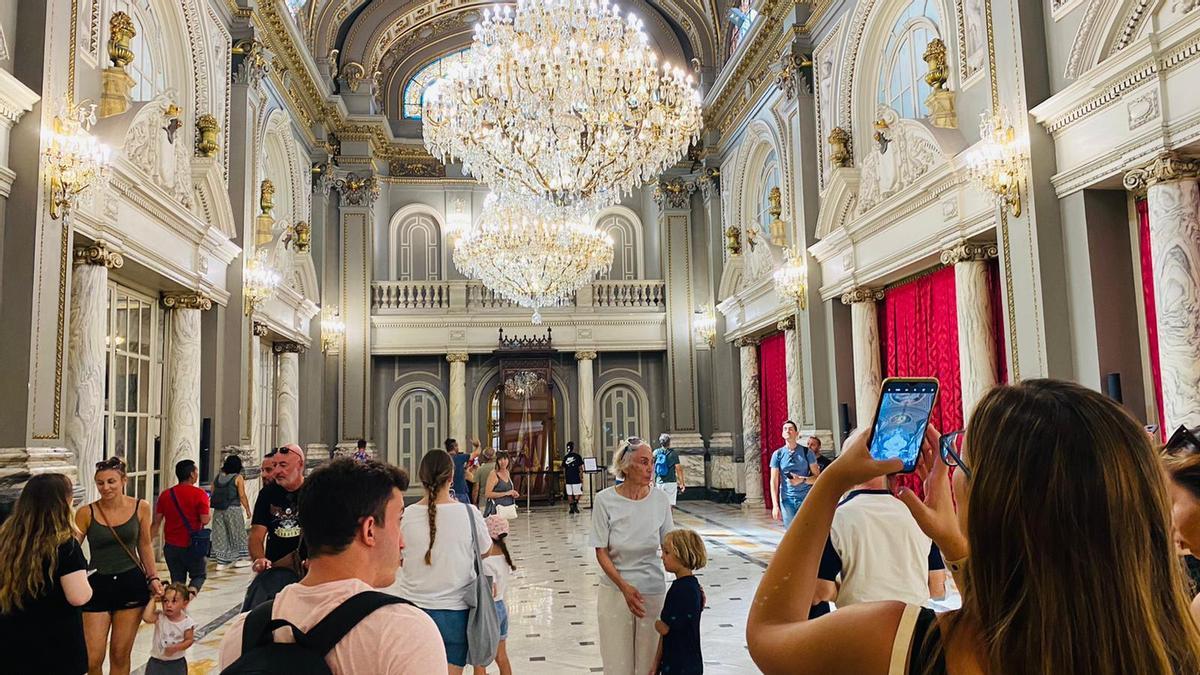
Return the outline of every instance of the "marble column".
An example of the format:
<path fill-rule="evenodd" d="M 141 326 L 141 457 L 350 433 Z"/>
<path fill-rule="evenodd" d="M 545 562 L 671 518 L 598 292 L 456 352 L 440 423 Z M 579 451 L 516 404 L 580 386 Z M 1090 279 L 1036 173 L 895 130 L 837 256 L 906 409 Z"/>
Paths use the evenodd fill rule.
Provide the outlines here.
<path fill-rule="evenodd" d="M 299 356 L 305 349 L 304 345 L 291 341 L 273 342 L 272 349 L 278 358 L 278 371 L 275 396 L 276 427 L 276 438 L 278 445 L 299 444 Z"/>
<path fill-rule="evenodd" d="M 964 242 L 941 253 L 941 263 L 955 268 L 958 344 L 963 420 L 968 420 L 976 404 L 983 395 L 997 383 L 997 361 L 995 332 L 1002 328 L 993 326 L 992 298 L 988 288 L 988 260 L 999 255 L 996 243 L 973 244 Z"/>
<path fill-rule="evenodd" d="M 741 386 L 744 472 L 746 496 L 743 506 L 747 508 L 764 508 L 761 465 L 760 412 L 760 380 L 758 366 L 758 338 L 744 337 L 735 341 L 735 345 L 740 349 L 741 369 Z"/>
<path fill-rule="evenodd" d="M 1169 430 L 1182 424 L 1192 427 L 1200 425 L 1200 181 L 1200 160 L 1182 158 L 1173 154 L 1164 154 L 1147 166 L 1130 172 L 1125 177 L 1125 186 L 1133 190 L 1145 188 L 1149 212 L 1149 223 L 1163 400 L 1162 425 Z"/>
<path fill-rule="evenodd" d="M 211 299 L 197 292 L 167 292 L 162 294 L 160 302 L 166 313 L 168 332 L 167 350 L 163 366 L 164 378 L 166 427 L 163 434 L 163 455 L 162 470 L 171 476 L 176 462 L 187 459 L 200 463 L 199 447 L 201 420 L 200 402 L 201 394 L 201 312 L 212 308 Z"/>
<path fill-rule="evenodd" d="M 106 360 L 108 269 L 123 267 L 122 255 L 108 249 L 103 241 L 74 250 L 74 263 L 71 286 L 70 327 L 67 362 L 67 396 L 65 438 L 66 446 L 75 453 L 75 464 L 84 487 L 84 499 L 89 502 L 98 496 L 92 478 L 95 465 L 104 456 L 104 413 Z"/>
<path fill-rule="evenodd" d="M 577 362 L 578 384 L 578 401 L 579 409 L 577 450 L 581 456 L 602 456 L 595 446 L 595 427 L 594 418 L 595 412 L 593 374 L 593 363 L 597 356 L 596 351 L 579 351 L 574 354 Z"/>
<path fill-rule="evenodd" d="M 449 363 L 449 431 L 450 437 L 457 439 L 461 448 L 468 449 L 467 436 L 466 407 L 466 364 L 468 360 L 468 354 L 457 352 L 447 354 L 446 359 Z"/>
<path fill-rule="evenodd" d="M 882 291 L 866 288 L 856 288 L 842 295 L 841 301 L 851 307 L 851 314 L 855 387 L 855 415 L 860 425 L 874 417 L 878 400 L 882 378 L 878 321 L 876 302 L 883 299 Z"/>
<path fill-rule="evenodd" d="M 803 375 L 801 365 L 801 358 L 799 334 L 796 328 L 795 316 L 791 315 L 777 322 L 777 329 L 783 332 L 785 340 L 785 357 L 787 404 L 788 418 L 800 424 L 804 417 L 802 396 L 803 388 Z"/>

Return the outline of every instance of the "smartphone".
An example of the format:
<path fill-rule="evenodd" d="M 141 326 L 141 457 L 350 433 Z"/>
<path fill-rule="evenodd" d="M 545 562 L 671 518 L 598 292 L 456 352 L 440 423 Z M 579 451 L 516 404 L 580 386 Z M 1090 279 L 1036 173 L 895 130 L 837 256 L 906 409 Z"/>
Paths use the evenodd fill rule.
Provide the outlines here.
<path fill-rule="evenodd" d="M 869 442 L 869 453 L 876 460 L 902 459 L 904 465 L 902 472 L 910 472 L 915 470 L 920 454 L 921 445 L 938 392 L 939 384 L 935 378 L 889 378 L 883 381 L 874 424 Z"/>

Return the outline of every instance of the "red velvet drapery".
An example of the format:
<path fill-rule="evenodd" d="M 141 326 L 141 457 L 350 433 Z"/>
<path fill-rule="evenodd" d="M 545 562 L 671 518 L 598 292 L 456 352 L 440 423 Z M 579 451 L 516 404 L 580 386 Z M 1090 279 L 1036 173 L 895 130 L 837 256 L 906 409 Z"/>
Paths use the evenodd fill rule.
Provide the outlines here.
<path fill-rule="evenodd" d="M 930 421 L 937 429 L 946 432 L 962 428 L 963 423 L 954 268 L 947 267 L 888 290 L 879 306 L 879 319 L 883 373 L 885 377 L 935 377 L 940 381 L 939 393 Z M 898 482 L 919 492 L 923 492 L 918 478 L 914 474 L 899 477 Z"/>
<path fill-rule="evenodd" d="M 760 401 L 760 431 L 761 465 L 764 501 L 768 510 L 771 506 L 770 477 L 769 463 L 772 452 L 783 444 L 780 435 L 780 430 L 788 415 L 785 337 L 782 333 L 776 333 L 762 339 L 759 349 Z"/>
<path fill-rule="evenodd" d="M 1148 203 L 1144 197 L 1136 201 L 1141 278 L 1145 320 L 1151 375 L 1156 406 L 1159 413 L 1160 434 L 1166 434 L 1167 421 L 1163 413 L 1163 401 L 1159 346 L 1157 331 L 1157 314 L 1154 286 Z"/>

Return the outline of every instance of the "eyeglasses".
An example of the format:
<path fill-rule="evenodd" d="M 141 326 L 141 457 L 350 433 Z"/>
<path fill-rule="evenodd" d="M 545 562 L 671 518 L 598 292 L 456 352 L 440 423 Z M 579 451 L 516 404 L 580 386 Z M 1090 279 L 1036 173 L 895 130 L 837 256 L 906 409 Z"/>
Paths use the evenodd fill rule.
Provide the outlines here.
<path fill-rule="evenodd" d="M 1180 451 L 1190 446 L 1190 452 L 1200 452 L 1200 441 L 1195 434 L 1184 425 L 1181 424 L 1172 434 L 1164 447 L 1164 450 L 1171 453 Z"/>
<path fill-rule="evenodd" d="M 967 478 L 972 478 L 972 473 L 955 449 L 955 443 L 958 438 L 965 433 L 964 429 L 941 435 L 939 442 L 939 447 L 941 460 L 949 467 L 957 467 L 963 471 Z"/>

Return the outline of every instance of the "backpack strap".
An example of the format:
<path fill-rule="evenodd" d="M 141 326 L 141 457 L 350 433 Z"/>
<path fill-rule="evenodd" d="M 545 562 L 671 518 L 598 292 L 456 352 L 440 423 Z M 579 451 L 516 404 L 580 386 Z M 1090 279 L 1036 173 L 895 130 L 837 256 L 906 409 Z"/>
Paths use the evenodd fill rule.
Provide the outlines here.
<path fill-rule="evenodd" d="M 273 633 L 277 628 L 290 627 L 297 641 L 304 636 L 294 625 L 285 620 L 272 618 L 274 600 L 261 603 L 249 612 L 243 624 L 242 643 L 242 654 L 248 653 L 254 649 L 274 643 Z"/>
<path fill-rule="evenodd" d="M 323 655 L 332 650 L 341 639 L 362 620 L 379 608 L 393 604 L 413 604 L 404 599 L 390 594 L 377 591 L 364 591 L 349 598 L 341 604 L 303 635 L 299 641 L 307 647 Z"/>

